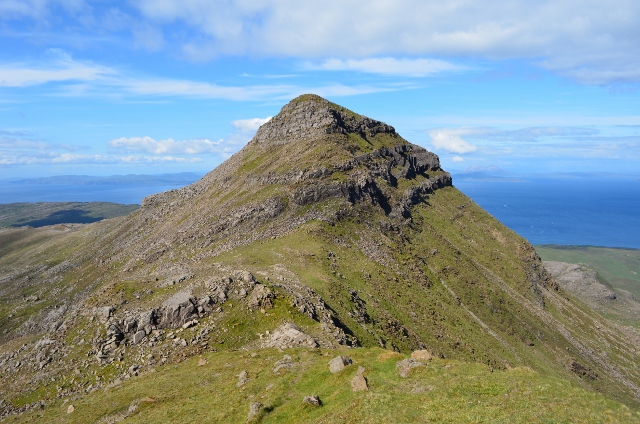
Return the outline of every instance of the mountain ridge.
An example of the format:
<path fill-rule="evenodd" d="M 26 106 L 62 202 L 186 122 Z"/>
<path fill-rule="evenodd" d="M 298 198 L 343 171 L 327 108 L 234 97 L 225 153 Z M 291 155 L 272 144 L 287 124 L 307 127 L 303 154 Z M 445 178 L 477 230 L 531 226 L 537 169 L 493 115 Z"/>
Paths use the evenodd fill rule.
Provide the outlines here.
<path fill-rule="evenodd" d="M 63 235 L 49 235 L 0 258 L 3 277 L 0 300 L 13 306 L 14 313 L 0 313 L 0 346 L 9 346 L 17 340 L 29 340 L 18 353 L 10 351 L 0 358 L 7 398 L 19 403 L 15 394 L 21 387 L 54 398 L 83 390 L 89 393 L 124 375 L 132 376 L 131 365 L 147 369 L 211 350 L 309 346 L 382 348 L 403 352 L 427 348 L 434 356 L 476 362 L 501 370 L 520 365 L 566 379 L 637 407 L 640 396 L 640 370 L 635 366 L 639 349 L 611 324 L 560 289 L 530 244 L 486 213 L 454 187 L 450 175 L 440 168 L 438 156 L 401 138 L 392 127 L 340 107 L 314 95 L 303 95 L 291 101 L 240 151 L 191 186 L 146 197 L 140 209 L 125 218 L 106 220 Z M 71 379 L 68 372 L 75 367 L 84 370 Z"/>

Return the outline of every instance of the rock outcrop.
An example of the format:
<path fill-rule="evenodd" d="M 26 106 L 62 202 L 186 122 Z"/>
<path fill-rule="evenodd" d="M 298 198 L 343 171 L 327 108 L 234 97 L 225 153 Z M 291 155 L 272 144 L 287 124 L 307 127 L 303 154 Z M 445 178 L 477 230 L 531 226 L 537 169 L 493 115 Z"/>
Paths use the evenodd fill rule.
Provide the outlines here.
<path fill-rule="evenodd" d="M 261 347 L 266 348 L 270 347 L 284 349 L 288 348 L 301 347 L 315 348 L 319 346 L 316 340 L 303 332 L 302 329 L 293 323 L 285 323 L 276 329 L 261 343 Z"/>

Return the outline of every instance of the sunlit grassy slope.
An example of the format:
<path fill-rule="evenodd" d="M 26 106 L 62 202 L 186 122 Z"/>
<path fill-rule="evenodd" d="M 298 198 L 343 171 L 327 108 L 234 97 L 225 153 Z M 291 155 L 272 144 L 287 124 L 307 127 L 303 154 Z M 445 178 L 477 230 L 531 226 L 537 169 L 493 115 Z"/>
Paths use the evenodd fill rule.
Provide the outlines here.
<path fill-rule="evenodd" d="M 428 422 L 500 422 L 504 423 L 553 422 L 637 422 L 640 418 L 639 413 L 602 395 L 574 385 L 566 380 L 543 375 L 527 367 L 518 367 L 506 370 L 492 370 L 486 365 L 450 360 L 435 359 L 418 368 L 414 368 L 406 379 L 399 376 L 395 364 L 406 355 L 375 348 L 345 350 L 272 350 L 217 352 L 191 358 L 179 364 L 159 367 L 154 371 L 128 380 L 87 396 L 61 400 L 43 410 L 7 419 L 6 422 L 28 422 L 38 417 L 44 422 L 60 423 L 116 422 L 126 418 L 127 423 L 157 423 L 174 422 L 189 423 L 216 422 L 245 423 L 252 401 L 263 405 L 255 422 L 308 423 L 394 422 L 399 423 Z M 336 375 L 330 373 L 326 362 L 338 354 L 349 355 L 355 362 Z M 353 392 L 350 383 L 360 365 L 365 368 L 369 391 Z M 273 371 L 277 361 L 282 360 L 285 354 L 292 357 L 293 368 Z M 306 395 L 318 395 L 324 406 L 316 407 L 301 402 Z M 238 374 L 247 370 L 249 381 L 238 387 Z M 69 405 L 73 405 L 74 412 L 67 413 Z"/>

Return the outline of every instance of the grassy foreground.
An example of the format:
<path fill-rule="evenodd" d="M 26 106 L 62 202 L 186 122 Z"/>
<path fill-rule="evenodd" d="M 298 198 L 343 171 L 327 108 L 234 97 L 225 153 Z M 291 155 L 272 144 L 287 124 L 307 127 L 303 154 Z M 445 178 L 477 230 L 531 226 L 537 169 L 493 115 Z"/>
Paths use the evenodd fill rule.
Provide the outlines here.
<path fill-rule="evenodd" d="M 246 422 L 251 403 L 259 402 L 262 406 L 252 422 L 312 423 L 331 422 L 395 422 L 400 423 L 423 422 L 639 422 L 640 413 L 597 393 L 575 386 L 567 380 L 542 375 L 525 366 L 504 370 L 493 370 L 482 364 L 439 359 L 434 359 L 422 367 L 414 368 L 406 379 L 399 376 L 395 363 L 408 356 L 377 348 L 360 348 L 337 350 L 308 349 L 237 351 L 214 352 L 190 358 L 181 363 L 162 366 L 147 374 L 132 378 L 86 396 L 56 401 L 42 410 L 18 416 L 7 417 L 6 422 L 27 422 L 36 419 L 46 422 L 74 423 L 127 421 L 145 423 L 168 422 Z M 330 373 L 327 362 L 338 354 L 349 355 L 354 363 L 335 375 Z M 364 367 L 370 390 L 353 392 L 350 383 L 360 365 Z M 286 354 L 292 358 L 292 367 L 274 372 L 274 367 Z M 302 402 L 306 395 L 318 395 L 324 405 L 317 407 Z M 238 387 L 238 375 L 245 370 L 250 380 Z"/>
<path fill-rule="evenodd" d="M 534 247 L 543 261 L 555 261 L 571 263 L 584 263 L 597 271 L 611 286 L 625 290 L 640 298 L 640 250 L 636 249 L 608 248 L 604 247 L 580 246 L 540 245 Z"/>

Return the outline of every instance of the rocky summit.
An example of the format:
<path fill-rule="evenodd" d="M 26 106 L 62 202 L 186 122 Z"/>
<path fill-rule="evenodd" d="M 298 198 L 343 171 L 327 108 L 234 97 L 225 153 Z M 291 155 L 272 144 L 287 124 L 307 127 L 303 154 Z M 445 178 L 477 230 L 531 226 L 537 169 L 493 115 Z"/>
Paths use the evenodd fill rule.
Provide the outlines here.
<path fill-rule="evenodd" d="M 258 352 L 262 349 L 340 350 L 331 357 L 345 357 L 343 349 L 376 349 L 397 356 L 420 350 L 422 357 L 397 364 L 406 379 L 434 365 L 423 358 L 481 364 L 494 372 L 524 367 L 637 408 L 640 397 L 639 347 L 624 333 L 559 287 L 528 242 L 493 218 L 453 186 L 451 176 L 440 167 L 438 156 L 403 139 L 392 126 L 360 115 L 314 95 L 302 95 L 283 107 L 243 149 L 191 186 L 146 197 L 140 209 L 127 216 L 57 231 L 47 227 L 3 230 L 0 234 L 0 406 L 3 416 L 30 411 L 120 385 L 128 379 L 210 352 Z M 376 394 L 376 369 L 366 364 L 366 370 L 347 377 L 350 396 Z M 251 420 L 266 419 L 279 408 L 254 399 L 241 414 Z M 234 374 L 233 390 L 242 390 L 260 379 L 260 370 Z M 303 366 L 288 358 L 264 366 L 274 377 Z M 313 412 L 332 405 L 322 392 L 322 403 Z M 134 407 L 154 408 L 155 402 L 137 402 Z M 309 404 L 296 399 L 296 409 Z M 212 362 L 200 358 L 205 369 Z"/>

